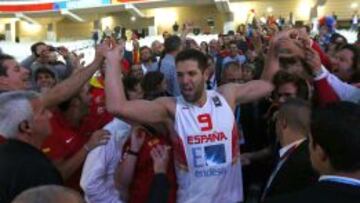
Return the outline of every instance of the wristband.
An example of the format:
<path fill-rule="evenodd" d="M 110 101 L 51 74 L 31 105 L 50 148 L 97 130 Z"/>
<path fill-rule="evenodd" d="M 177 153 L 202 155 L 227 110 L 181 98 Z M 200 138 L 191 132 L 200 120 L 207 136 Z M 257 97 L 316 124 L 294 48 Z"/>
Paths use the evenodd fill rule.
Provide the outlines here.
<path fill-rule="evenodd" d="M 127 154 L 129 154 L 135 156 L 139 156 L 139 153 L 131 150 L 127 150 Z"/>

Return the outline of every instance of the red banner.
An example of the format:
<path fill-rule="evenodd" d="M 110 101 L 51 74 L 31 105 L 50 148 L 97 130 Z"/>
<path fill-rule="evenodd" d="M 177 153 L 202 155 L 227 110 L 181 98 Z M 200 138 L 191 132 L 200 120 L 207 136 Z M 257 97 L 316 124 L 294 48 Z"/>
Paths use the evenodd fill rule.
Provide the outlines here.
<path fill-rule="evenodd" d="M 16 12 L 33 11 L 42 11 L 53 10 L 54 6 L 54 3 L 42 3 L 38 4 L 33 4 L 15 5 L 0 5 L 0 11 L 3 12 Z"/>

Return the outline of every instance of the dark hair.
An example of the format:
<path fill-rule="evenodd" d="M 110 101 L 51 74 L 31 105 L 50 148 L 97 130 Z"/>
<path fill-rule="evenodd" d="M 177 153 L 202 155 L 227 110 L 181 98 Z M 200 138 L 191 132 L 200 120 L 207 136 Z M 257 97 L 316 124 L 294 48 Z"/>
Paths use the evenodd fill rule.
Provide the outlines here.
<path fill-rule="evenodd" d="M 165 53 L 169 53 L 175 51 L 179 49 L 182 43 L 181 38 L 175 35 L 173 35 L 165 39 L 164 45 Z"/>
<path fill-rule="evenodd" d="M 235 35 L 235 32 L 233 30 L 229 30 L 227 33 L 227 35 Z"/>
<path fill-rule="evenodd" d="M 341 38 L 343 41 L 343 43 L 347 44 L 348 42 L 346 38 L 342 35 L 338 33 L 334 33 L 330 38 L 330 43 L 336 43 L 336 39 L 339 38 Z"/>
<path fill-rule="evenodd" d="M 152 49 L 150 47 L 146 46 L 142 46 L 140 49 L 140 54 L 143 50 L 148 49 L 150 53 L 150 57 L 152 62 L 156 62 L 157 60 L 153 53 Z"/>
<path fill-rule="evenodd" d="M 198 63 L 198 67 L 201 71 L 202 73 L 207 67 L 207 58 L 205 54 L 204 54 L 200 51 L 193 49 L 189 49 L 182 51 L 177 55 L 175 60 L 176 64 L 183 61 L 190 60 L 196 61 Z"/>
<path fill-rule="evenodd" d="M 304 25 L 300 28 L 305 28 L 307 34 L 310 34 L 311 33 L 311 29 L 310 25 Z"/>
<path fill-rule="evenodd" d="M 164 74 L 158 71 L 151 71 L 153 72 L 148 72 L 144 77 L 141 83 L 142 88 L 144 92 L 144 99 L 151 100 L 152 100 L 160 96 L 165 96 L 165 92 L 161 92 L 159 89 L 159 88 L 161 84 L 164 80 Z"/>
<path fill-rule="evenodd" d="M 55 75 L 54 72 L 49 69 L 50 68 L 45 67 L 41 67 L 39 68 L 35 71 L 34 78 L 36 82 L 38 79 L 39 74 L 48 74 L 54 79 L 55 79 Z"/>
<path fill-rule="evenodd" d="M 337 171 L 352 172 L 360 169 L 360 126 L 360 106 L 354 103 L 346 102 L 337 102 L 321 108 L 315 109 L 314 108 L 311 119 L 311 135 L 313 143 L 313 147 L 318 144 L 322 148 L 329 158 L 332 167 Z"/>
<path fill-rule="evenodd" d="M 31 51 L 33 55 L 34 54 L 36 57 L 40 57 L 39 56 L 36 52 L 37 47 L 41 45 L 47 45 L 43 42 L 38 42 L 34 43 L 31 47 Z"/>
<path fill-rule="evenodd" d="M 197 44 L 195 40 L 190 38 L 187 38 L 185 41 L 185 45 L 184 49 L 190 49 L 193 44 L 196 44 L 197 47 Z"/>
<path fill-rule="evenodd" d="M 140 80 L 136 78 L 131 76 L 126 76 L 128 77 L 123 78 L 123 84 L 125 92 L 126 97 L 129 98 L 128 91 L 135 91 L 136 86 L 141 82 Z"/>
<path fill-rule="evenodd" d="M 199 46 L 201 47 L 201 44 L 205 44 L 206 46 L 206 50 L 205 50 L 207 54 L 209 51 L 209 46 L 207 42 L 206 41 L 202 41 Z"/>
<path fill-rule="evenodd" d="M 276 118 L 280 119 L 285 120 L 288 126 L 294 130 L 298 131 L 298 132 L 307 137 L 310 131 L 310 122 L 311 108 L 310 103 L 302 99 L 296 98 L 290 98 L 284 102 L 280 107 L 278 113 L 278 117 Z"/>
<path fill-rule="evenodd" d="M 4 63 L 5 60 L 14 60 L 14 57 L 10 55 L 4 54 L 0 54 L 0 76 L 7 76 L 7 67 L 5 67 L 3 63 Z"/>
<path fill-rule="evenodd" d="M 352 67 L 351 67 L 353 71 L 360 71 L 360 52 L 359 48 L 354 45 L 350 44 L 347 44 L 342 47 L 341 47 L 339 51 L 347 49 L 348 50 L 352 52 L 353 54 L 353 59 L 352 57 L 353 65 Z"/>
<path fill-rule="evenodd" d="M 275 75 L 272 81 L 275 87 L 275 91 L 277 91 L 279 87 L 283 85 L 288 83 L 292 83 L 296 86 L 297 90 L 297 97 L 305 100 L 309 100 L 310 94 L 309 89 L 305 80 L 294 74 L 292 74 L 282 70 L 279 70 Z"/>
<path fill-rule="evenodd" d="M 140 50 L 139 48 L 140 52 L 144 50 L 144 49 L 148 49 L 150 52 L 151 54 L 152 52 L 152 51 L 150 47 L 146 46 L 142 46 L 141 48 L 140 46 Z"/>
<path fill-rule="evenodd" d="M 214 57 L 208 54 L 206 56 L 208 62 L 209 58 L 212 62 L 213 64 L 215 62 Z M 209 65 L 209 64 L 208 63 L 208 65 Z"/>

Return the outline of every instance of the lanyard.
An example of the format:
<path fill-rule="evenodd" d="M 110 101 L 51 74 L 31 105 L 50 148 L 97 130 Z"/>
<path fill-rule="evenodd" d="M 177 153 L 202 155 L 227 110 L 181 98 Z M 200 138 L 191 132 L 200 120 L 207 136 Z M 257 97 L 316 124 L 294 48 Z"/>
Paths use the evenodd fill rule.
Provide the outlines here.
<path fill-rule="evenodd" d="M 320 181 L 327 181 L 331 182 L 340 183 L 353 186 L 360 187 L 360 180 L 353 179 L 347 178 L 336 177 L 330 176 L 332 177 L 324 177 L 320 178 Z"/>

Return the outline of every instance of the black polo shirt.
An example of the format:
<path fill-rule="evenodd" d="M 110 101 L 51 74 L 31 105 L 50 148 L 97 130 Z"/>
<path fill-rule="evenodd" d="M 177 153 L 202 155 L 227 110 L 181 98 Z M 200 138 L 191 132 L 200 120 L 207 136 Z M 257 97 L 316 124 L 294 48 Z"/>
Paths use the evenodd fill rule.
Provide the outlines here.
<path fill-rule="evenodd" d="M 6 203 L 11 202 L 17 195 L 26 189 L 41 185 L 53 184 L 58 185 L 62 185 L 63 181 L 60 174 L 51 162 L 41 151 L 26 143 L 15 140 L 7 140 L 6 142 L 0 145 L 0 203 Z"/>

